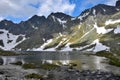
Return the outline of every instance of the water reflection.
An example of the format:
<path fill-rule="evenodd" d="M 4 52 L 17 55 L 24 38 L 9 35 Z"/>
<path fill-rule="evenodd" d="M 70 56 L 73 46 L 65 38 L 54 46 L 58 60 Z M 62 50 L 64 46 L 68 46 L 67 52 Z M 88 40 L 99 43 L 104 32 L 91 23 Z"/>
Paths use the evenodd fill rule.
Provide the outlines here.
<path fill-rule="evenodd" d="M 3 65 L 4 63 L 4 61 L 1 57 L 0 59 L 0 65 Z"/>
<path fill-rule="evenodd" d="M 120 71 L 120 68 L 111 66 L 105 63 L 101 63 L 104 62 L 105 62 L 106 59 L 102 57 L 99 57 L 91 55 L 90 56 L 86 55 L 81 55 L 81 53 L 71 52 L 73 53 L 69 52 L 32 52 L 35 53 L 31 55 L 27 55 L 13 56 L 1 57 L 1 58 L 3 61 L 3 65 L 10 65 L 8 64 L 13 63 L 18 61 L 22 61 L 24 63 L 35 63 L 36 65 L 38 64 L 42 64 L 47 63 L 61 65 L 67 65 L 72 63 L 77 64 L 76 68 L 80 70 L 87 70 L 85 69 L 95 70 L 97 69 L 105 71 L 112 71 L 114 68 L 114 71 L 115 73 L 119 71 Z"/>

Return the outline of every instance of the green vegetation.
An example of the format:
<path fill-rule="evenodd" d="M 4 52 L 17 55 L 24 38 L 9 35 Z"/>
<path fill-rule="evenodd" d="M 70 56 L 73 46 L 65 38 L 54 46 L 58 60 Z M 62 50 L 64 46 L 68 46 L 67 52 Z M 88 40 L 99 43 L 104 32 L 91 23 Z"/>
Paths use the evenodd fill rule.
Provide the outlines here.
<path fill-rule="evenodd" d="M 38 64 L 38 65 L 30 63 L 25 63 L 27 64 L 23 64 L 22 67 L 22 68 L 26 69 L 30 69 L 41 68 L 46 70 L 50 70 L 55 69 L 59 67 L 58 65 L 45 63 L 46 64 Z"/>
<path fill-rule="evenodd" d="M 54 64 L 50 64 L 46 63 L 47 64 L 43 64 L 39 67 L 46 70 L 50 70 L 58 68 L 59 66 Z"/>
<path fill-rule="evenodd" d="M 105 57 L 109 59 L 109 63 L 110 65 L 114 65 L 120 67 L 120 60 L 117 56 L 117 54 L 114 54 L 110 52 L 104 51 L 99 51 L 101 52 L 97 52 L 96 55 L 99 56 Z"/>
<path fill-rule="evenodd" d="M 81 47 L 85 45 L 87 45 L 87 41 L 84 41 L 84 42 L 76 44 L 71 44 L 70 46 L 71 48 L 80 47 L 81 45 Z"/>
<path fill-rule="evenodd" d="M 20 61 L 16 61 L 18 62 L 12 63 L 10 64 L 17 65 L 21 66 L 23 63 Z"/>
<path fill-rule="evenodd" d="M 119 24 L 120 26 L 120 23 L 116 23 L 114 24 L 110 24 L 105 27 L 107 29 L 112 28 L 116 28 Z"/>
<path fill-rule="evenodd" d="M 96 24 L 100 27 L 105 26 L 105 23 L 98 23 Z"/>
<path fill-rule="evenodd" d="M 63 44 L 59 46 L 55 49 L 57 50 L 61 50 L 64 46 L 65 47 L 66 44 Z"/>
<path fill-rule="evenodd" d="M 36 65 L 31 63 L 25 63 L 27 64 L 23 64 L 22 67 L 22 68 L 27 69 L 35 69 L 36 67 Z"/>
<path fill-rule="evenodd" d="M 46 46 L 45 46 L 44 50 L 45 49 L 51 48 L 57 46 L 62 39 L 62 37 L 56 37 L 58 38 L 54 38 L 53 41 Z"/>
<path fill-rule="evenodd" d="M 11 51 L 6 51 L 0 50 L 0 55 L 3 56 L 9 56 L 20 55 L 16 53 Z"/>
<path fill-rule="evenodd" d="M 24 77 L 28 79 L 33 79 L 31 78 L 36 79 L 42 79 L 43 77 L 44 76 L 39 74 L 33 73 L 31 74 L 29 74 Z"/>

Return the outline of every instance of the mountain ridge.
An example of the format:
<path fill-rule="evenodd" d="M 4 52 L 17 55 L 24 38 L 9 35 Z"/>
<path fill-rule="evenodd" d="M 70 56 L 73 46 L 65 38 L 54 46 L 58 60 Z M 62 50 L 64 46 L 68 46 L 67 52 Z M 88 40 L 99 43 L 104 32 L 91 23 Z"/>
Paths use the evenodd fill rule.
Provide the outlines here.
<path fill-rule="evenodd" d="M 115 28 L 116 30 L 118 25 L 119 27 L 119 18 L 120 10 L 118 2 L 117 1 L 116 6 L 111 6 L 103 4 L 99 4 L 89 9 L 87 9 L 80 14 L 79 16 L 75 17 L 59 12 L 55 13 L 51 13 L 47 18 L 44 16 L 39 16 L 35 15 L 26 21 L 22 21 L 22 22 L 16 24 L 11 21 L 6 20 L 2 20 L 0 23 L 0 36 L 5 35 L 6 37 L 6 41 L 4 41 L 1 37 L 0 40 L 0 48 L 7 50 L 7 49 L 5 47 L 12 45 L 10 43 L 15 46 L 8 50 L 42 50 L 50 48 L 54 48 L 54 50 L 64 50 L 64 47 L 69 47 L 69 49 L 72 50 L 80 50 L 80 48 L 84 47 L 83 51 L 84 49 L 88 47 L 92 47 L 98 45 L 98 44 L 101 45 L 103 44 L 99 42 L 103 42 L 104 44 L 104 39 L 103 41 L 99 40 L 102 38 L 100 36 L 104 36 L 105 35 L 112 31 L 114 32 L 108 35 L 114 35 L 115 33 L 114 34 Z M 10 39 L 9 35 L 12 35 L 13 37 L 17 37 L 16 38 L 14 41 L 12 37 Z M 51 45 L 46 45 L 46 43 L 48 43 L 51 42 Z M 93 39 L 89 37 L 90 36 L 94 36 L 94 38 Z M 74 47 L 77 46 L 77 48 L 70 48 L 70 47 Z M 112 30 L 106 33 L 105 32 L 109 30 Z M 114 23 L 114 21 L 117 21 L 118 19 L 118 22 Z M 113 26 L 116 25 L 116 26 L 114 29 Z M 100 32 L 99 30 L 103 30 L 103 33 L 102 31 Z M 107 23 L 108 21 L 108 25 L 106 25 Z M 119 32 L 118 30 L 118 34 L 119 36 Z M 87 36 L 88 34 L 90 35 L 88 36 Z M 118 38 L 120 37 L 118 36 L 117 36 Z M 98 39 L 99 37 L 101 38 L 99 39 Z M 110 24 L 113 23 L 112 25 Z M 71 43 L 72 41 L 72 45 Z"/>

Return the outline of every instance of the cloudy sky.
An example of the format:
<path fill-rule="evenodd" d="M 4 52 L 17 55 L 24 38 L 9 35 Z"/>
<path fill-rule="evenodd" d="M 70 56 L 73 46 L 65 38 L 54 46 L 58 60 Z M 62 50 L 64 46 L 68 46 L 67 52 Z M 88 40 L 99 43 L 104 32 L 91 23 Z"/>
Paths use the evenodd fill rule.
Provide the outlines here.
<path fill-rule="evenodd" d="M 35 15 L 35 14 L 40 16 L 43 15 L 47 17 L 51 12 L 62 12 L 68 14 L 72 16 L 77 16 L 84 10 L 88 8 L 90 8 L 98 4 L 102 4 L 115 5 L 115 2 L 118 0 L 0 0 L 0 20 L 6 19 L 11 20 L 16 23 L 20 22 L 22 20 L 26 20 L 32 16 Z"/>

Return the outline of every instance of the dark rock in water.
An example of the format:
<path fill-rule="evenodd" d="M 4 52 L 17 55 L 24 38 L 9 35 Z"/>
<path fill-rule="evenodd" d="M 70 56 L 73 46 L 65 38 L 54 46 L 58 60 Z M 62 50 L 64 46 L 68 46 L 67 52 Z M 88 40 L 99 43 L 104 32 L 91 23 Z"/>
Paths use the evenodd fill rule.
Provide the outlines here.
<path fill-rule="evenodd" d="M 120 8 L 120 0 L 118 0 L 116 3 L 116 7 Z"/>
<path fill-rule="evenodd" d="M 0 65 L 3 65 L 4 62 L 2 58 L 0 58 Z"/>

